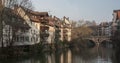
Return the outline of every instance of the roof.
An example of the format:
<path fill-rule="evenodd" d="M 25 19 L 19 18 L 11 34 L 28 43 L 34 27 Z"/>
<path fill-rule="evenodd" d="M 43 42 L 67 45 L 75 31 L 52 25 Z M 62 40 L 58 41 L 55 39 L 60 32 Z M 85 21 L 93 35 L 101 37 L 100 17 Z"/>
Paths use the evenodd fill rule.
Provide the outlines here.
<path fill-rule="evenodd" d="M 30 13 L 37 16 L 49 16 L 48 13 L 49 12 L 41 12 L 33 11 L 28 12 Z"/>
<path fill-rule="evenodd" d="M 31 21 L 36 22 L 40 22 L 42 16 L 43 17 L 49 17 L 48 12 L 40 12 L 34 11 L 30 9 L 26 8 L 22 6 L 15 5 L 14 9 L 22 8 L 26 13 L 31 20 Z M 34 15 L 35 17 L 36 18 L 33 17 Z"/>
<path fill-rule="evenodd" d="M 117 12 L 120 11 L 120 9 L 118 10 L 113 10 L 113 12 Z"/>
<path fill-rule="evenodd" d="M 40 22 L 43 17 L 45 18 L 49 17 L 48 12 L 40 12 L 34 11 L 30 11 L 28 12 L 27 13 L 27 14 L 33 22 Z M 33 17 L 34 16 L 36 17 Z"/>
<path fill-rule="evenodd" d="M 117 15 L 117 19 L 120 19 L 120 10 L 114 10 L 113 13 L 114 11 Z"/>
<path fill-rule="evenodd" d="M 117 12 L 118 19 L 120 19 L 120 11 Z"/>

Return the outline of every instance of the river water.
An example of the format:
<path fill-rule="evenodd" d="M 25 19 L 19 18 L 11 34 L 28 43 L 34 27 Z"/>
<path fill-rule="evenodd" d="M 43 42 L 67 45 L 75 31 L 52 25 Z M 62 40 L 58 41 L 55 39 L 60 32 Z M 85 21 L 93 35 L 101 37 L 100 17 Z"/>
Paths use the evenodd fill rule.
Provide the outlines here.
<path fill-rule="evenodd" d="M 113 49 L 112 48 L 100 47 L 93 47 L 95 48 L 81 49 L 77 48 L 71 49 L 60 50 L 50 53 L 41 53 L 40 55 L 29 57 L 20 58 L 8 59 L 4 60 L 0 60 L 0 63 L 119 63 L 117 62 L 116 62 L 115 57 L 115 53 Z"/>

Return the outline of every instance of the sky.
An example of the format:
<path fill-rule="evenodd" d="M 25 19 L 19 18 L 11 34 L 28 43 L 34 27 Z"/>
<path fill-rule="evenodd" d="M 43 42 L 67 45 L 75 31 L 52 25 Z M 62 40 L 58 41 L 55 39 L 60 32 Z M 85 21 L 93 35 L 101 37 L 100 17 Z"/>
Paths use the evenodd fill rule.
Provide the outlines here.
<path fill-rule="evenodd" d="M 120 9 L 120 0 L 32 0 L 32 1 L 34 8 L 35 11 L 44 12 L 49 12 L 50 15 L 56 16 L 60 18 L 63 18 L 61 17 L 65 16 L 70 18 L 70 20 L 76 20 L 74 21 L 83 20 L 88 20 L 93 21 L 93 20 L 97 22 L 97 23 L 105 21 L 112 21 L 112 19 L 113 15 L 112 17 L 113 10 L 117 10 Z"/>

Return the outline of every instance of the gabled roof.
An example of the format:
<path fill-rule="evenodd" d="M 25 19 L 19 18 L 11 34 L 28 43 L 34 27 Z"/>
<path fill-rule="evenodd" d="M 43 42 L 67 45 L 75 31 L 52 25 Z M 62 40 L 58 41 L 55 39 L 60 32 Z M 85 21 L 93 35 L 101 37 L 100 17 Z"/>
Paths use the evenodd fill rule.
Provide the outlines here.
<path fill-rule="evenodd" d="M 71 24 L 69 20 L 66 18 L 64 19 L 64 23 L 69 24 Z"/>
<path fill-rule="evenodd" d="M 25 11 L 25 12 L 30 19 L 31 21 L 36 22 L 40 22 L 41 17 L 49 17 L 48 12 L 40 12 L 34 11 L 24 7 L 15 5 L 14 9 L 16 9 L 20 8 Z M 32 17 L 35 16 L 37 18 Z"/>

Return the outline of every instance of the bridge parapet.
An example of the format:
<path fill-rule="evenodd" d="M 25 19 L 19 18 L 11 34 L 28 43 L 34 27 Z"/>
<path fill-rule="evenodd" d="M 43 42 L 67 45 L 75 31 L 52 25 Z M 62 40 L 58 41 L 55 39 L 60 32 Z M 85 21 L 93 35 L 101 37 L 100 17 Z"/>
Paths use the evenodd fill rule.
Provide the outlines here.
<path fill-rule="evenodd" d="M 111 41 L 109 36 L 92 36 L 84 39 L 88 39 L 94 41 L 96 43 L 100 43 L 104 41 L 112 42 Z"/>

